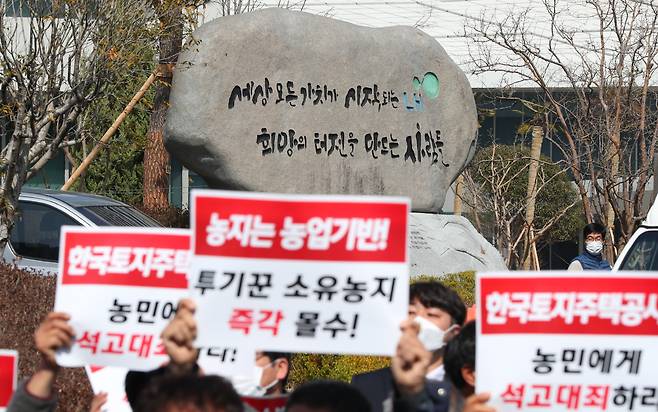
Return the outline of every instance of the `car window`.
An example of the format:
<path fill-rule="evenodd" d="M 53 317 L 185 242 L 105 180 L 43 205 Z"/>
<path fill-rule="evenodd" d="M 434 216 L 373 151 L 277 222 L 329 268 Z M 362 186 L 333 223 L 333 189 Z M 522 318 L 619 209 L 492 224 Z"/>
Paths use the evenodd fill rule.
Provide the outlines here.
<path fill-rule="evenodd" d="M 156 227 L 161 227 L 161 225 L 135 208 L 129 206 L 111 205 L 103 206 L 91 206 L 77 207 L 76 209 L 93 222 L 100 226 L 133 226 Z"/>
<path fill-rule="evenodd" d="M 10 237 L 10 242 L 11 246 L 17 255 L 26 258 L 50 261 L 58 261 L 59 253 L 60 230 L 62 225 L 74 225 L 79 226 L 80 224 L 60 211 L 52 207 L 38 203 L 19 201 L 19 213 Z"/>
<path fill-rule="evenodd" d="M 658 231 L 648 231 L 641 234 L 632 245 L 624 261 L 620 267 L 621 270 L 645 270 L 654 271 L 658 270 Z"/>

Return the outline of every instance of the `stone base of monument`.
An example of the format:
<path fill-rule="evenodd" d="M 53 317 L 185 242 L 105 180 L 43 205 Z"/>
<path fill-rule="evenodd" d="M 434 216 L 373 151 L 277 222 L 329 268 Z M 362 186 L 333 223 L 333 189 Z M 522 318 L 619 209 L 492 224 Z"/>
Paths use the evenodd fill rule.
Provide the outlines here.
<path fill-rule="evenodd" d="M 500 254 L 473 226 L 466 218 L 459 216 L 428 213 L 411 213 L 410 223 L 410 275 L 442 275 L 467 271 L 483 271 L 506 270 L 504 260 Z"/>

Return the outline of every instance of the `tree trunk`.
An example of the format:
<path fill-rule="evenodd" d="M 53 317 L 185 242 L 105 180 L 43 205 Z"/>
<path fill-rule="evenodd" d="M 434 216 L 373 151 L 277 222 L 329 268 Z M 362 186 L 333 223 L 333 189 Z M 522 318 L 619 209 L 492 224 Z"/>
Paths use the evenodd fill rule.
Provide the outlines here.
<path fill-rule="evenodd" d="M 531 157 L 529 165 L 525 222 L 527 229 L 523 260 L 523 270 L 530 270 L 532 262 L 532 253 L 534 240 L 533 229 L 533 223 L 535 212 L 537 189 L 536 180 L 539 168 L 539 163 L 543 138 L 543 129 L 538 126 L 533 127 L 532 136 Z"/>
<path fill-rule="evenodd" d="M 155 93 L 144 157 L 144 173 L 143 198 L 145 210 L 158 211 L 168 207 L 169 165 L 169 156 L 164 146 L 163 139 L 163 134 L 169 102 L 170 89 L 173 75 L 173 67 L 181 50 L 182 44 L 182 9 L 179 5 L 165 1 L 159 14 L 162 32 L 159 41 L 159 78 L 156 84 Z"/>

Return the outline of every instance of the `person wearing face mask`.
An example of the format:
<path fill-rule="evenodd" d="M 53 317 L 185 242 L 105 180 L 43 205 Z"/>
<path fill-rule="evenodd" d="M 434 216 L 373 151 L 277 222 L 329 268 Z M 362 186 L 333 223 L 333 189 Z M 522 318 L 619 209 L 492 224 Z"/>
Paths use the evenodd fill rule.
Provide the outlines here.
<path fill-rule="evenodd" d="M 419 398 L 427 399 L 421 410 L 429 412 L 448 412 L 450 385 L 445 379 L 445 371 L 443 365 L 444 344 L 458 333 L 466 318 L 466 307 L 455 291 L 437 282 L 418 282 L 410 286 L 409 301 L 409 318 L 401 325 L 402 333 L 396 354 L 392 359 L 392 367 L 354 376 L 351 383 L 360 390 L 369 401 L 373 412 L 393 412 L 409 410 L 408 406 L 419 403 Z M 418 371 L 423 371 L 419 376 Z"/>
<path fill-rule="evenodd" d="M 603 258 L 603 252 L 606 230 L 603 225 L 596 223 L 590 223 L 583 228 L 583 237 L 585 240 L 585 249 L 584 253 L 575 257 L 567 269 L 570 271 L 597 270 L 602 270 L 607 271 L 611 270 L 611 266 L 608 261 Z"/>
<path fill-rule="evenodd" d="M 256 357 L 253 376 L 241 376 L 232 378 L 233 384 L 239 394 L 243 396 L 255 397 L 274 396 L 281 396 L 286 394 L 286 386 L 290 368 L 291 354 L 282 352 L 268 352 L 258 351 Z"/>

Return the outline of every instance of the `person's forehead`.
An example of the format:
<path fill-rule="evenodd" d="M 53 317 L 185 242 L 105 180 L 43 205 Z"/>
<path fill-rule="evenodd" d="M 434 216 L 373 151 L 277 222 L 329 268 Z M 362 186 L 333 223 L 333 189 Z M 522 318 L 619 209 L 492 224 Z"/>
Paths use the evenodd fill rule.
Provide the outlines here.
<path fill-rule="evenodd" d="M 445 313 L 446 313 L 442 308 L 430 306 L 426 306 L 421 303 L 418 299 L 414 299 L 409 305 L 411 307 L 418 309 L 418 308 L 430 311 L 439 311 Z"/>
<path fill-rule="evenodd" d="M 272 361 L 266 353 L 261 351 L 262 352 L 256 352 L 256 361 L 258 361 L 262 359 L 264 359 L 268 361 Z"/>

